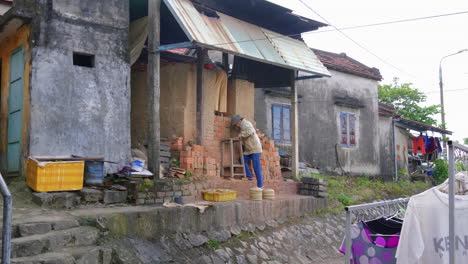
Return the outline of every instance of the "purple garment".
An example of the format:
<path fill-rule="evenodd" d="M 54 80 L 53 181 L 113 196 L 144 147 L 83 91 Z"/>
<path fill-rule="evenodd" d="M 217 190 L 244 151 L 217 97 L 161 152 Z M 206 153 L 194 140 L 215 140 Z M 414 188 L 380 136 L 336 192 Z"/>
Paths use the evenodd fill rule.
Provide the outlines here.
<path fill-rule="evenodd" d="M 362 221 L 351 227 L 351 238 L 352 242 L 351 249 L 351 253 L 352 259 L 350 259 L 350 264 L 395 264 L 396 260 L 395 256 L 399 240 L 399 233 L 397 233 L 392 235 L 380 236 L 376 234 Z M 346 248 L 346 239 L 344 239 L 339 251 L 343 254 L 345 254 Z"/>
<path fill-rule="evenodd" d="M 438 149 L 436 139 L 434 137 L 430 137 L 426 143 L 426 152 L 427 154 L 435 152 Z"/>

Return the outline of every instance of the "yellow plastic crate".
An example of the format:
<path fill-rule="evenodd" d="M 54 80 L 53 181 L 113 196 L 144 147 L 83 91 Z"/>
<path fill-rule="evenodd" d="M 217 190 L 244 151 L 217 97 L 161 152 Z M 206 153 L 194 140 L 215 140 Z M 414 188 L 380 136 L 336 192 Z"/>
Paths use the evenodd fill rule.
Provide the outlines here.
<path fill-rule="evenodd" d="M 51 158 L 47 160 L 40 158 L 31 158 L 27 160 L 26 165 L 27 174 L 26 178 L 26 182 L 29 187 L 38 192 L 61 191 L 66 191 L 81 190 L 83 187 L 84 169 L 85 161 L 66 161 L 66 159 L 61 160 L 58 156 L 55 160 Z"/>
<path fill-rule="evenodd" d="M 210 201 L 221 202 L 235 200 L 237 196 L 237 192 L 229 189 L 209 189 L 211 190 L 206 190 L 202 191 L 204 201 L 205 200 Z"/>

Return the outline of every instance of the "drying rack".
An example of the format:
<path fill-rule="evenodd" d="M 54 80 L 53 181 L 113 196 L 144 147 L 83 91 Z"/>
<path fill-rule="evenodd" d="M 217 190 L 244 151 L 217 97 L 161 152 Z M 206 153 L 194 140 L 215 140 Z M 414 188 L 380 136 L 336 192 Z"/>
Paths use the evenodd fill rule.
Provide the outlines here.
<path fill-rule="evenodd" d="M 375 208 L 393 205 L 396 204 L 401 204 L 409 202 L 409 198 L 400 198 L 398 199 L 390 200 L 371 203 L 358 205 L 349 206 L 345 207 L 346 215 L 345 239 L 345 264 L 349 264 L 351 259 L 351 233 L 352 217 L 353 213 L 357 211 Z"/>

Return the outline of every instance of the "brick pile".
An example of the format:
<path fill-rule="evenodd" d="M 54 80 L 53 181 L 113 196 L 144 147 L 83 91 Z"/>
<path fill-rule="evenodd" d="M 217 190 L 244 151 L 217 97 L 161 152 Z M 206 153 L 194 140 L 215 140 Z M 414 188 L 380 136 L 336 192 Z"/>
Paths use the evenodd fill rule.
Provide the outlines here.
<path fill-rule="evenodd" d="M 155 185 L 156 199 L 157 203 L 170 202 L 174 202 L 175 198 L 182 197 L 184 203 L 188 203 L 196 201 L 202 200 L 202 190 L 209 189 L 210 187 L 209 183 L 205 182 L 197 182 L 183 181 L 171 179 L 162 179 L 157 181 Z"/>
<path fill-rule="evenodd" d="M 278 180 L 282 179 L 282 176 L 280 162 L 280 156 L 278 150 L 275 146 L 274 140 L 270 140 L 264 135 L 258 131 L 259 137 L 262 143 L 262 149 L 263 151 L 261 157 L 262 174 L 265 180 Z"/>
<path fill-rule="evenodd" d="M 183 137 L 179 137 L 174 140 L 169 140 L 163 141 L 164 143 L 169 144 L 171 152 L 172 151 L 182 151 L 184 147 Z"/>
<path fill-rule="evenodd" d="M 310 177 L 302 177 L 302 182 L 299 187 L 300 188 L 299 193 L 301 195 L 313 196 L 318 197 L 328 197 L 327 190 L 328 181 L 321 179 L 314 178 Z"/>

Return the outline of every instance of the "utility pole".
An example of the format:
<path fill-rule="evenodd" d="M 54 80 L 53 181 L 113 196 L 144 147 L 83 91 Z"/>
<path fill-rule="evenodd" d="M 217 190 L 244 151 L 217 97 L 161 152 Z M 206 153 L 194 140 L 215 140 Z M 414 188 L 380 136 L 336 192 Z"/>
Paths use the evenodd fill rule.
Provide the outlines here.
<path fill-rule="evenodd" d="M 148 168 L 154 175 L 154 179 L 155 181 L 160 178 L 160 54 L 158 50 L 160 45 L 160 12 L 161 0 L 148 0 L 149 25 L 148 44 L 148 97 L 149 101 L 148 106 L 149 125 L 148 134 Z"/>
<path fill-rule="evenodd" d="M 455 53 L 447 55 L 441 58 L 439 65 L 439 84 L 440 88 L 441 108 L 441 118 L 442 126 L 446 131 L 447 127 L 445 119 L 445 107 L 444 103 L 443 84 L 442 64 L 442 63 L 445 58 L 462 53 L 468 51 L 468 49 L 463 49 Z M 446 136 L 447 135 L 443 134 L 443 147 L 445 151 L 447 148 L 447 141 Z"/>

